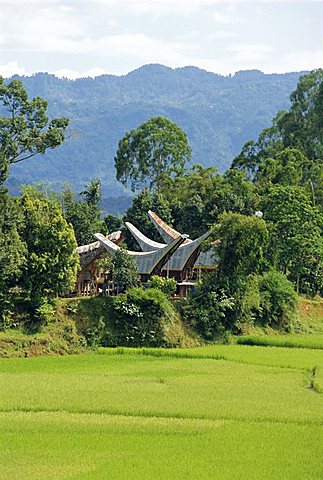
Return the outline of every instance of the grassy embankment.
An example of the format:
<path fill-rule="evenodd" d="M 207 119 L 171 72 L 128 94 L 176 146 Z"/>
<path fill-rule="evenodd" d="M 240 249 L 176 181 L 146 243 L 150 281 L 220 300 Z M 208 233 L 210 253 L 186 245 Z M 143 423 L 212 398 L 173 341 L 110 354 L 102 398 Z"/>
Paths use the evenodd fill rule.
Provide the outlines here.
<path fill-rule="evenodd" d="M 57 301 L 57 313 L 55 321 L 51 322 L 40 330 L 38 334 L 14 330 L 9 330 L 5 332 L 0 332 L 0 357 L 16 357 L 71 354 L 84 351 L 82 336 L 95 336 L 100 323 L 109 322 L 106 311 L 104 297 L 83 298 L 76 298 L 61 299 Z M 231 340 L 242 344 L 256 345 L 283 346 L 301 348 L 323 348 L 323 299 L 312 300 L 300 299 L 299 313 L 295 326 L 295 334 L 281 334 L 271 329 L 251 328 L 249 334 Z M 171 325 L 167 325 L 167 340 L 170 345 L 183 348 L 198 346 L 199 340 L 183 324 L 176 316 Z"/>
<path fill-rule="evenodd" d="M 277 348 L 237 345 L 220 345 L 189 349 L 100 349 L 100 353 L 77 356 L 7 359 L 0 360 L 0 449 L 0 479 L 52 480 L 79 479 L 198 479 L 322 479 L 323 431 L 323 351 L 316 349 Z"/>

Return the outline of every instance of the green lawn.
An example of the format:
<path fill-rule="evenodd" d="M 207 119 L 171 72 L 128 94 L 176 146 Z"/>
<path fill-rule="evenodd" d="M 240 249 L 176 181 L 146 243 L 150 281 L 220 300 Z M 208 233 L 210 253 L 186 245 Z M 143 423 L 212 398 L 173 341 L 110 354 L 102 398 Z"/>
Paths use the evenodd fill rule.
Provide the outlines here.
<path fill-rule="evenodd" d="M 218 345 L 185 350 L 133 349 L 101 349 L 99 354 L 76 356 L 9 359 L 0 359 L 0 480 L 136 479 L 323 479 L 322 457 L 323 453 L 323 350 L 257 347 L 239 345 Z"/>

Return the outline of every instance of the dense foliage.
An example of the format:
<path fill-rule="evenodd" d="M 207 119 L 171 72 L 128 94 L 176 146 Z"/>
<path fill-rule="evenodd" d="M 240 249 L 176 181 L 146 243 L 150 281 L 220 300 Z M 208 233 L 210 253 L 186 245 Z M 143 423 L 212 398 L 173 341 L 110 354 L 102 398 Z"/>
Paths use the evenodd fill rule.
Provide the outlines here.
<path fill-rule="evenodd" d="M 75 199 L 75 194 L 69 186 L 65 186 L 62 195 L 62 207 L 66 221 L 72 225 L 73 227 L 76 239 L 78 245 L 83 245 L 91 243 L 94 241 L 94 234 L 100 232 L 106 233 L 107 228 L 104 222 L 100 218 L 100 210 L 99 206 L 100 196 L 100 186 L 93 183 L 91 183 L 88 189 L 80 192 L 86 200 Z M 93 185 L 95 188 L 91 190 L 91 185 Z"/>
<path fill-rule="evenodd" d="M 42 192 L 30 190 L 18 199 L 12 199 L 5 193 L 1 193 L 0 200 L 3 208 L 0 213 L 0 259 L 1 275 L 0 314 L 0 327 L 4 328 L 17 325 L 21 313 L 28 313 L 33 323 L 46 318 L 46 314 L 50 309 L 46 299 L 67 293 L 73 289 L 79 264 L 77 255 L 75 251 L 76 243 L 73 228 L 65 220 L 60 206 L 57 202 L 49 201 Z"/>
<path fill-rule="evenodd" d="M 155 288 L 146 289 L 134 287 L 116 296 L 101 295 L 96 297 L 77 299 L 68 299 L 67 306 L 68 318 L 73 318 L 77 325 L 78 332 L 85 337 L 87 344 L 93 346 L 131 346 L 135 347 L 142 346 L 177 346 L 194 345 L 192 338 L 187 335 L 176 311 L 165 293 Z"/>
<path fill-rule="evenodd" d="M 150 119 L 142 124 L 136 129 L 131 130 L 120 140 L 115 158 L 116 176 L 119 181 L 125 185 L 130 184 L 133 191 L 148 184 L 150 189 L 154 188 L 159 192 L 166 178 L 183 173 L 185 165 L 191 159 L 191 149 L 188 143 L 186 134 L 182 131 L 178 125 L 163 117 L 159 116 Z"/>
<path fill-rule="evenodd" d="M 0 76 L 0 101 L 5 111 L 6 115 L 0 115 L 0 184 L 1 186 L 8 177 L 10 164 L 21 162 L 37 155 L 45 153 L 47 149 L 52 149 L 58 147 L 63 141 L 65 137 L 65 131 L 68 125 L 68 118 L 63 118 L 49 119 L 46 114 L 47 106 L 47 102 L 38 96 L 30 100 L 21 80 L 13 80 L 7 84 L 4 79 Z"/>
<path fill-rule="evenodd" d="M 268 125 L 277 111 L 288 107 L 290 93 L 296 86 L 300 73 L 266 75 L 258 71 L 239 72 L 232 76 L 221 76 L 192 67 L 172 69 L 161 65 L 147 65 L 124 76 L 103 75 L 94 79 L 84 78 L 72 81 L 43 73 L 21 78 L 30 96 L 42 96 L 48 100 L 48 110 L 51 116 L 67 116 L 70 120 L 70 135 L 58 151 L 51 150 L 39 161 L 30 160 L 28 171 L 21 165 L 13 165 L 10 184 L 17 189 L 18 182 L 48 181 L 58 188 L 67 181 L 75 191 L 80 191 L 90 178 L 101 178 L 104 197 L 114 197 L 124 194 L 124 190 L 115 179 L 114 158 L 119 141 L 125 134 L 151 118 L 160 115 L 176 123 L 187 133 L 192 150 L 192 162 L 199 162 L 204 166 L 215 165 L 222 173 L 229 167 L 232 159 L 248 139 L 256 139 L 261 129 Z M 106 202 L 109 213 L 119 212 L 123 213 L 126 208 L 119 210 L 120 202 Z"/>
<path fill-rule="evenodd" d="M 323 258 L 321 186 L 322 120 L 322 71 L 318 70 L 302 78 L 291 98 L 291 109 L 275 116 L 273 125 L 262 132 L 257 142 L 252 141 L 244 146 L 240 155 L 234 159 L 231 169 L 222 175 L 214 168 L 196 164 L 184 171 L 189 152 L 186 136 L 178 126 L 161 117 L 153 118 L 122 138 L 116 158 L 117 174 L 123 183 L 129 178 L 134 185 L 150 184 L 151 190 L 145 189 L 138 193 L 122 219 L 108 215 L 103 222 L 100 217 L 101 181 L 93 179 L 76 198 L 71 188 L 66 187 L 60 199 L 32 189 L 27 189 L 23 196 L 13 200 L 1 189 L 0 234 L 0 305 L 2 328 L 15 324 L 16 313 L 23 308 L 34 323 L 44 324 L 55 315 L 51 298 L 68 292 L 72 288 L 78 266 L 75 250 L 75 235 L 79 244 L 91 243 L 95 232 L 117 229 L 125 221 L 130 221 L 152 239 L 161 240 L 146 215 L 150 208 L 178 230 L 196 238 L 212 227 L 211 243 L 202 247 L 212 249 L 217 263 L 214 271 L 204 275 L 187 302 L 180 303 L 183 320 L 205 340 L 212 341 L 229 333 L 242 333 L 255 326 L 293 330 L 297 300 L 295 291 L 315 296 L 323 291 L 322 276 Z M 138 283 L 137 269 L 132 257 L 121 248 L 108 262 L 108 271 L 120 294 L 105 301 L 109 319 L 102 315 L 84 334 L 108 345 L 167 345 L 165 330 L 174 312 L 167 298 L 174 293 L 175 281 L 153 276 L 146 289 L 130 288 Z M 134 242 L 127 236 L 128 248 L 134 248 Z"/>
<path fill-rule="evenodd" d="M 111 278 L 117 286 L 118 291 L 138 284 L 140 279 L 138 274 L 138 270 L 137 265 L 133 257 L 122 247 L 116 251 L 114 255 L 109 263 L 109 267 Z"/>
<path fill-rule="evenodd" d="M 322 208 L 323 202 L 322 170 L 323 138 L 323 70 L 317 69 L 309 74 L 301 77 L 296 89 L 291 93 L 291 108 L 287 111 L 280 111 L 273 120 L 272 126 L 263 130 L 260 134 L 256 142 L 252 141 L 247 142 L 241 152 L 233 161 L 232 167 L 247 171 L 255 181 L 264 179 L 266 183 L 282 183 L 286 185 L 299 185 L 310 192 L 313 198 L 313 203 L 317 202 Z"/>
<path fill-rule="evenodd" d="M 175 315 L 173 308 L 165 294 L 159 290 L 151 288 L 146 290 L 139 288 L 132 288 L 125 293 L 116 297 L 112 297 L 108 307 L 111 317 L 110 323 L 111 337 L 107 331 L 106 337 L 102 339 L 102 344 L 107 346 L 111 345 L 120 345 L 136 347 L 145 346 L 167 346 L 165 327 L 171 323 Z"/>
<path fill-rule="evenodd" d="M 291 107 L 289 111 L 279 112 L 272 125 L 261 133 L 257 142 L 250 141 L 243 148 L 240 155 L 234 159 L 231 170 L 221 179 L 223 183 L 228 174 L 235 176 L 242 172 L 250 176 L 249 187 L 244 190 L 244 199 L 249 197 L 254 210 L 261 208 L 260 214 L 263 219 L 251 216 L 246 217 L 232 213 L 216 216 L 213 209 L 214 220 L 219 222 L 216 235 L 219 242 L 213 247 L 219 260 L 216 272 L 202 281 L 188 303 L 185 312 L 205 339 L 211 340 L 229 330 L 236 332 L 243 331 L 246 325 L 264 325 L 287 329 L 293 328 L 297 303 L 296 291 L 314 295 L 322 292 L 323 263 L 322 212 L 322 154 L 323 148 L 322 69 L 301 78 L 296 90 L 291 94 Z M 235 212 L 234 208 L 229 206 L 226 211 Z M 237 212 L 245 214 L 240 205 Z"/>

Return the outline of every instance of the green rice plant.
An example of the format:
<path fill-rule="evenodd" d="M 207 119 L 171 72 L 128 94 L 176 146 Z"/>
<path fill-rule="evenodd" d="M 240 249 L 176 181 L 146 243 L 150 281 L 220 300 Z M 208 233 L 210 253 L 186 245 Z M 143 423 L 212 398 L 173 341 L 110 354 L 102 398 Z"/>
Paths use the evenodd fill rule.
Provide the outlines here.
<path fill-rule="evenodd" d="M 309 334 L 305 335 L 297 334 L 298 335 L 292 334 L 294 335 L 253 336 L 247 336 L 237 337 L 236 342 L 241 345 L 252 345 L 265 346 L 276 347 L 299 348 L 323 349 L 323 334 Z"/>
<path fill-rule="evenodd" d="M 315 365 L 323 364 L 323 356 L 321 351 L 317 349 L 287 349 L 282 347 L 270 348 L 265 348 L 260 346 L 234 345 L 223 345 L 217 344 L 192 348 L 170 349 L 139 348 L 141 349 L 123 347 L 113 348 L 99 348 L 98 352 L 103 355 L 141 355 L 158 357 L 179 358 L 222 360 L 226 360 L 239 363 L 287 368 L 311 370 Z"/>
<path fill-rule="evenodd" d="M 220 360 L 193 358 L 155 357 L 144 355 L 101 355 L 89 354 L 82 356 L 15 359 L 3 359 L 0 363 L 0 411 L 63 411 L 71 413 L 95 413 L 125 415 L 185 418 L 228 419 L 309 423 L 323 423 L 322 395 L 314 395 L 308 385 L 313 366 L 320 364 L 313 362 L 310 370 L 285 368 Z"/>
<path fill-rule="evenodd" d="M 56 480 L 75 479 L 86 480 L 125 479 L 236 479 L 320 479 L 323 475 L 321 459 L 323 440 L 322 350 L 275 348 L 238 345 L 209 345 L 204 347 L 183 350 L 135 348 L 100 349 L 100 353 L 57 357 L 9 358 L 0 360 L 0 480 Z"/>
<path fill-rule="evenodd" d="M 164 418 L 151 418 L 115 416 L 96 414 L 69 414 L 65 412 L 48 413 L 44 412 L 11 412 L 0 415 L 1 430 L 0 443 L 0 480 L 64 480 L 68 479 L 97 480 L 123 480 L 127 478 L 135 480 L 168 479 L 208 480 L 212 479 L 227 480 L 237 479 L 244 480 L 294 479 L 317 480 L 322 478 L 322 432 L 314 425 L 283 424 L 267 422 L 263 423 L 226 420 L 217 421 Z"/>
<path fill-rule="evenodd" d="M 313 368 L 313 372 L 311 382 L 311 386 L 315 392 L 323 394 L 323 365 L 319 366 L 321 367 L 317 367 Z"/>

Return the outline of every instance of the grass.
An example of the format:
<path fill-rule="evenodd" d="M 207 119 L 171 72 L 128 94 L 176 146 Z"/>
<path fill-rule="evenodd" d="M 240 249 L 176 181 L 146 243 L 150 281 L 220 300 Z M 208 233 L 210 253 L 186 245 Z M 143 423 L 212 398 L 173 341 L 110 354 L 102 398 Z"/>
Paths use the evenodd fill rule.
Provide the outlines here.
<path fill-rule="evenodd" d="M 323 453 L 323 351 L 315 349 L 277 348 L 237 345 L 215 345 L 187 350 L 133 349 L 105 349 L 83 356 L 0 359 L 0 479 L 52 480 L 79 479 L 214 479 L 319 479 L 323 477 L 321 458 Z"/>
<path fill-rule="evenodd" d="M 297 369 L 305 369 L 310 370 L 316 365 L 323 363 L 323 354 L 320 350 L 302 349 L 289 349 L 276 347 L 274 353 L 272 348 L 264 348 L 260 346 L 230 345 L 208 345 L 206 346 L 188 349 L 172 349 L 142 348 L 138 349 L 132 348 L 120 347 L 115 349 L 111 348 L 99 348 L 98 352 L 103 355 L 133 355 L 150 356 L 168 358 L 225 360 L 238 363 Z"/>
<path fill-rule="evenodd" d="M 304 331 L 308 333 L 319 333 L 323 334 L 323 302 L 321 297 L 317 297 L 313 299 L 309 299 L 300 297 L 299 306 L 299 326 L 301 327 L 301 331 Z"/>
<path fill-rule="evenodd" d="M 1 467 L 0 478 L 13 480 L 30 479 L 36 480 L 87 479 L 105 480 L 110 479 L 230 479 L 234 478 L 263 479 L 322 479 L 321 456 L 321 437 L 316 426 L 246 423 L 231 421 L 216 421 L 167 419 L 60 413 L 11 413 L 0 416 L 2 436 L 6 441 L 1 443 Z"/>
<path fill-rule="evenodd" d="M 323 349 L 323 333 L 321 334 L 296 334 L 275 335 L 269 336 L 270 335 L 262 336 L 242 336 L 237 338 L 237 343 L 247 345 L 270 346 L 278 347 L 299 348 Z"/>
<path fill-rule="evenodd" d="M 59 321 L 52 322 L 42 328 L 40 332 L 34 333 L 30 333 L 13 329 L 0 332 L 0 358 L 31 357 L 45 355 L 60 355 L 77 353 L 81 353 L 84 349 L 82 340 L 76 332 L 75 324 L 69 319 L 65 318 L 59 318 Z"/>

